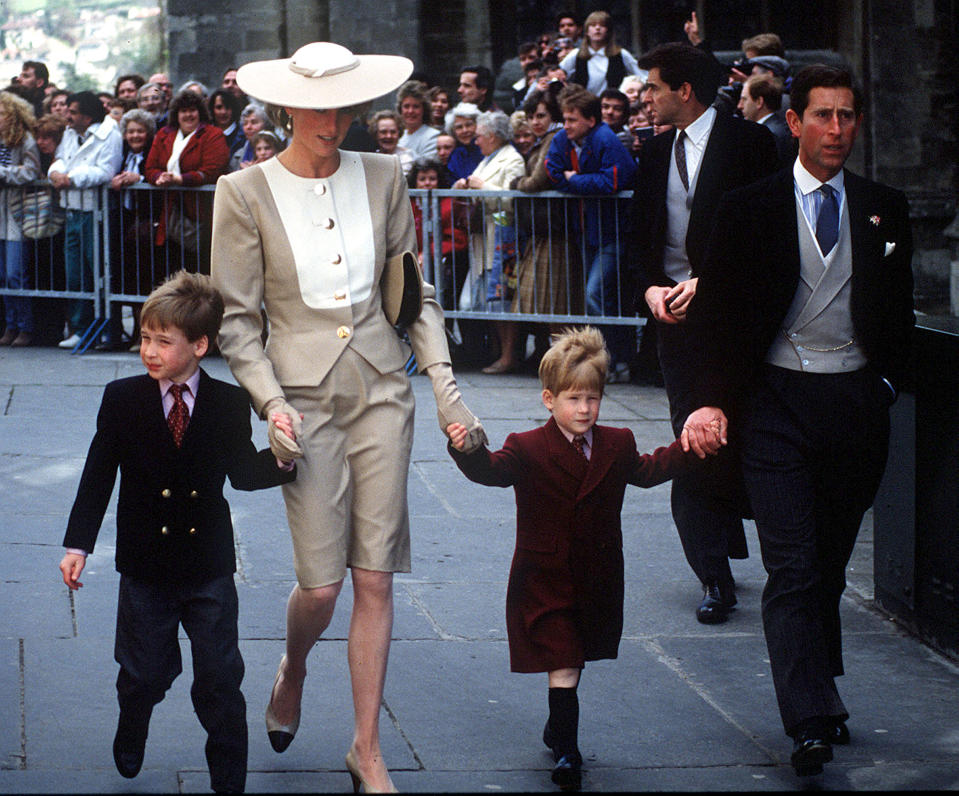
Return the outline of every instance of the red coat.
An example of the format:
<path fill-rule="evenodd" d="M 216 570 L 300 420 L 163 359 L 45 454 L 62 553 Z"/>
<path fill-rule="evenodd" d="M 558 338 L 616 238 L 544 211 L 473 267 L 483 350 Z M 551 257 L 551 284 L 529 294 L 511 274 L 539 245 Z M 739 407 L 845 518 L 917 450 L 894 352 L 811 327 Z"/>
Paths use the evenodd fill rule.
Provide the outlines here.
<path fill-rule="evenodd" d="M 594 425 L 591 461 L 586 463 L 551 418 L 544 427 L 508 436 L 503 449 L 494 453 L 482 448 L 468 455 L 449 448 L 458 466 L 469 479 L 488 486 L 515 487 L 517 514 L 516 548 L 509 577 L 506 610 L 512 672 L 535 672 L 582 667 L 586 661 L 617 657 L 622 628 L 624 578 L 620 513 L 627 484 L 650 488 L 686 471 L 694 456 L 683 452 L 678 441 L 644 456 L 638 453 L 631 430 Z"/>
<path fill-rule="evenodd" d="M 230 155 L 227 141 L 221 130 L 214 126 L 201 123 L 180 155 L 179 162 L 183 185 L 189 187 L 215 183 L 220 176 L 226 173 Z M 145 172 L 147 181 L 156 186 L 157 177 L 166 171 L 178 130 L 167 126 L 158 131 L 146 159 Z M 209 225 L 212 218 L 212 200 L 191 201 L 188 194 L 184 194 L 183 205 L 186 214 L 195 220 L 198 206 L 200 219 Z M 170 195 L 164 195 L 164 211 L 161 217 L 156 242 L 158 246 L 163 244 L 166 238 L 166 226 L 170 203 Z M 178 196 L 173 201 L 180 201 Z"/>

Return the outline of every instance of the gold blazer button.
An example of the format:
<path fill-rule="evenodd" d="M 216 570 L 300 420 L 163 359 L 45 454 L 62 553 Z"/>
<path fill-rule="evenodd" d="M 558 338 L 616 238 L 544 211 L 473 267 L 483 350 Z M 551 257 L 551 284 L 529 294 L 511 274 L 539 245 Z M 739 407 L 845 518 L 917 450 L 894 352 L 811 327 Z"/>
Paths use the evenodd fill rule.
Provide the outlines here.
<path fill-rule="evenodd" d="M 195 527 L 189 529 L 189 534 L 192 535 L 196 535 L 197 531 Z"/>
<path fill-rule="evenodd" d="M 351 333 L 350 327 L 344 326 L 340 326 L 337 330 L 337 336 L 341 339 L 348 337 Z"/>
<path fill-rule="evenodd" d="M 165 536 L 169 534 L 169 529 L 166 525 L 161 528 L 161 535 Z"/>
<path fill-rule="evenodd" d="M 168 488 L 166 488 L 162 490 L 161 495 L 163 498 L 170 498 L 172 495 L 172 491 Z"/>
<path fill-rule="evenodd" d="M 195 500 L 199 496 L 197 491 L 193 490 L 192 492 L 191 490 L 190 497 Z"/>

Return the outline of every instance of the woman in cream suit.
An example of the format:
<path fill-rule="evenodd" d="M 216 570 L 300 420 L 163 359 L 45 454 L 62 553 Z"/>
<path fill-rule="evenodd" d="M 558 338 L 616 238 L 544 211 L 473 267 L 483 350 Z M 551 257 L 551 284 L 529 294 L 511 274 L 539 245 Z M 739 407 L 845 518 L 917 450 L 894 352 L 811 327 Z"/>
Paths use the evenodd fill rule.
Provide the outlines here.
<path fill-rule="evenodd" d="M 355 787 L 377 792 L 394 789 L 380 751 L 378 725 L 392 626 L 392 572 L 411 570 L 406 492 L 413 422 L 413 396 L 404 366 L 409 353 L 384 313 L 380 281 L 390 259 L 415 249 L 414 225 L 405 181 L 397 158 L 338 150 L 359 106 L 398 87 L 413 70 L 409 59 L 379 55 L 358 56 L 333 43 L 313 43 L 298 50 L 292 58 L 250 63 L 239 69 L 236 81 L 247 94 L 270 104 L 292 136 L 288 149 L 268 161 L 219 179 L 215 199 L 211 274 L 227 305 L 218 343 L 238 382 L 250 393 L 256 410 L 267 419 L 271 448 L 283 461 L 298 458 L 296 487 L 284 489 L 297 581 L 288 600 L 286 645 L 266 711 L 267 730 L 274 749 L 284 751 L 298 729 L 307 655 L 329 624 L 348 567 L 355 596 L 347 645 L 355 713 L 353 742 L 345 759 Z M 470 427 L 473 447 L 486 440 L 482 427 L 462 402 L 451 369 L 442 315 L 431 285 L 423 285 L 423 310 L 407 329 L 419 368 L 431 378 L 442 428 L 459 416 Z M 264 347 L 261 307 L 265 308 L 270 332 Z"/>

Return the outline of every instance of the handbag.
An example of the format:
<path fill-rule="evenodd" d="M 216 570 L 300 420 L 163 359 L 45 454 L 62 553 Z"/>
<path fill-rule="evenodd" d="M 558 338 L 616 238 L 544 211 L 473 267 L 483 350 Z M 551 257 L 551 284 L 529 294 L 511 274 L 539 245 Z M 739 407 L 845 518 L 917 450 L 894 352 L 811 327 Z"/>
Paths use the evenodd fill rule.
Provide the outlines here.
<path fill-rule="evenodd" d="M 199 246 L 199 240 L 201 232 L 201 226 L 200 222 L 192 218 L 183 211 L 181 202 L 174 201 L 171 206 L 167 217 L 166 238 L 174 242 L 187 252 L 197 253 Z"/>
<path fill-rule="evenodd" d="M 20 226 L 24 237 L 35 240 L 53 237 L 63 230 L 65 222 L 65 210 L 59 206 L 53 189 L 48 187 L 24 188 L 12 191 L 8 201 L 8 207 L 14 219 Z"/>
<path fill-rule="evenodd" d="M 423 279 L 414 254 L 408 250 L 388 259 L 381 278 L 382 304 L 388 321 L 394 326 L 407 327 L 417 319 L 422 311 L 423 297 Z"/>

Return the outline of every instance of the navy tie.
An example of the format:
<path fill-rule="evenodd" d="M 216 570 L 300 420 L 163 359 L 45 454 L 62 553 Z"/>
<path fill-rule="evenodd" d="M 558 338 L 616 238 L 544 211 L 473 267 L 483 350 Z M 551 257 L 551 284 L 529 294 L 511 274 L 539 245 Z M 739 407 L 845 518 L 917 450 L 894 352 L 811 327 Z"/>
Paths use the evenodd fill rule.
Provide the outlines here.
<path fill-rule="evenodd" d="M 819 189 L 823 194 L 823 198 L 818 215 L 816 229 L 816 237 L 824 258 L 832 249 L 838 240 L 839 222 L 839 209 L 837 195 L 835 189 L 824 183 Z"/>

